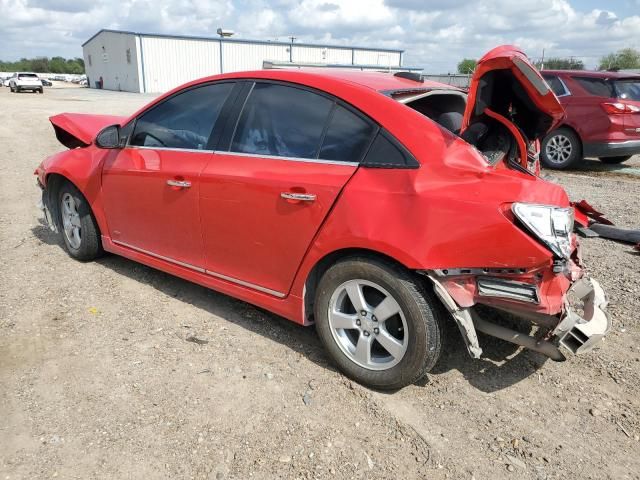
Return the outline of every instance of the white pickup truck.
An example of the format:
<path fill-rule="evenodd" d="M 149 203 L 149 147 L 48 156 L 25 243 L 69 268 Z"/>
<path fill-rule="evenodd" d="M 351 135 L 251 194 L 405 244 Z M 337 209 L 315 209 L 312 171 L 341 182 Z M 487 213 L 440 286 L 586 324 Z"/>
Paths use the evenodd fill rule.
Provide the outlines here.
<path fill-rule="evenodd" d="M 43 93 L 43 85 L 37 74 L 28 72 L 16 72 L 9 80 L 9 87 L 11 92 L 17 92 L 29 90 L 35 92 Z"/>

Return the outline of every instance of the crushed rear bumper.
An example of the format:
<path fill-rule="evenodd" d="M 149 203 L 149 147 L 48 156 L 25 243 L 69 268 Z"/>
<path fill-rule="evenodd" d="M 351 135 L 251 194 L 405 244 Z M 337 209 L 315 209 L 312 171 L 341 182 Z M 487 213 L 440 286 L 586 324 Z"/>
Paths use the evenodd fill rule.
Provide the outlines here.
<path fill-rule="evenodd" d="M 546 314 L 531 311 L 531 298 L 528 291 L 520 300 L 513 300 L 514 291 L 522 291 L 520 282 L 512 282 L 516 288 L 498 290 L 493 288 L 492 293 L 503 296 L 502 303 L 493 305 L 540 327 L 536 336 L 530 336 L 481 318 L 474 306 L 478 303 L 486 303 L 477 293 L 468 295 L 469 302 L 463 303 L 460 289 L 456 290 L 458 283 L 444 280 L 434 271 L 425 272 L 433 283 L 435 292 L 458 325 L 470 355 L 475 358 L 480 358 L 482 351 L 477 335 L 478 331 L 485 333 L 538 352 L 556 361 L 565 360 L 564 352 L 583 354 L 598 346 L 611 327 L 611 322 L 606 309 L 608 302 L 607 297 L 599 283 L 580 272 L 581 276 L 563 289 L 561 311 L 554 314 Z M 482 282 L 482 277 L 471 276 L 465 279 L 465 287 L 469 288 Z"/>
<path fill-rule="evenodd" d="M 611 328 L 611 322 L 606 309 L 608 302 L 605 292 L 597 281 L 587 277 L 583 277 L 572 285 L 565 297 L 565 311 L 560 322 L 552 333 L 559 341 L 560 345 L 575 354 L 586 353 L 598 345 Z M 582 304 L 582 315 L 570 306 L 569 301 L 572 296 Z"/>

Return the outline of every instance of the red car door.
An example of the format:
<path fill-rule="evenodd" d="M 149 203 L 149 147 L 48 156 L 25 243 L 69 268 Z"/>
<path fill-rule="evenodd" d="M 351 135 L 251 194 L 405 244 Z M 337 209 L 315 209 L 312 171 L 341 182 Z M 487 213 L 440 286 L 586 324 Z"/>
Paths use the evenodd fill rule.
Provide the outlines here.
<path fill-rule="evenodd" d="M 306 251 L 343 187 L 355 171 L 377 129 L 372 122 L 334 100 L 309 90 L 275 83 L 260 82 L 254 85 L 238 118 L 233 137 L 223 141 L 201 175 L 200 206 L 207 272 L 212 275 L 281 297 L 286 295 Z"/>
<path fill-rule="evenodd" d="M 111 237 L 114 242 L 176 263 L 199 268 L 203 267 L 203 254 L 199 205 L 200 174 L 213 155 L 208 142 L 216 120 L 228 95 L 233 87 L 233 83 L 217 83 L 191 88 L 172 96 L 142 113 L 133 123 L 123 129 L 123 133 L 131 128 L 127 146 L 108 155 L 103 168 L 102 187 L 106 215 Z"/>

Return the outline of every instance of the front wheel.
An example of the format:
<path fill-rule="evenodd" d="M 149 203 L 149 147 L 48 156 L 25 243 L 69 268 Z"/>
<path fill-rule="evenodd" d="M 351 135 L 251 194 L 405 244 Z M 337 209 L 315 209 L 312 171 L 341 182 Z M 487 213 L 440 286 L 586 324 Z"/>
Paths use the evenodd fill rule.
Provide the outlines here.
<path fill-rule="evenodd" d="M 71 257 L 81 261 L 90 261 L 98 257 L 103 253 L 99 229 L 87 201 L 77 188 L 70 183 L 65 183 L 60 188 L 58 194 L 58 201 L 61 231 L 65 248 Z"/>
<path fill-rule="evenodd" d="M 548 168 L 555 169 L 566 169 L 577 165 L 582 159 L 582 148 L 580 139 L 572 130 L 565 128 L 560 128 L 553 131 L 546 136 L 542 142 L 540 155 L 543 165 Z"/>
<path fill-rule="evenodd" d="M 397 389 L 415 382 L 423 376 L 434 366 L 440 355 L 442 340 L 442 331 L 433 302 L 437 301 L 420 280 L 408 271 L 390 262 L 364 257 L 351 257 L 330 267 L 323 276 L 317 288 L 314 310 L 317 331 L 326 349 L 341 371 L 354 380 L 370 387 L 382 389 Z"/>
<path fill-rule="evenodd" d="M 599 159 L 602 163 L 609 164 L 618 164 L 623 162 L 631 158 L 631 156 L 615 156 L 613 157 L 600 157 Z"/>

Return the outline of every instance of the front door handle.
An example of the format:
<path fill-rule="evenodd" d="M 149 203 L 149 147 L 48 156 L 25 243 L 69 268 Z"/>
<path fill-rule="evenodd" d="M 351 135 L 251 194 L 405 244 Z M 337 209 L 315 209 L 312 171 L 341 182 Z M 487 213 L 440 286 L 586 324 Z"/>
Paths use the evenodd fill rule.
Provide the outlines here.
<path fill-rule="evenodd" d="M 298 201 L 312 202 L 316 200 L 316 195 L 314 194 L 299 193 L 289 192 L 282 192 L 280 195 L 282 199 Z"/>
<path fill-rule="evenodd" d="M 166 184 L 169 186 L 183 188 L 187 188 L 191 187 L 191 183 L 190 181 L 182 180 L 171 180 L 171 179 L 166 181 Z"/>

